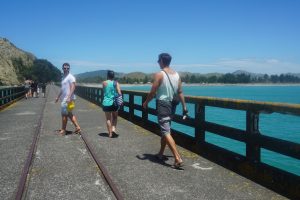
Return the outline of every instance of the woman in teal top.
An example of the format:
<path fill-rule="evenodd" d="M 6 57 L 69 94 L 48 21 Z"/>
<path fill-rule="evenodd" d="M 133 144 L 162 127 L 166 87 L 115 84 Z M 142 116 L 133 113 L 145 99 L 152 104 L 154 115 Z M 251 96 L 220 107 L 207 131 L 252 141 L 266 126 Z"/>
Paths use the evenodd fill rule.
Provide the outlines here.
<path fill-rule="evenodd" d="M 103 106 L 103 111 L 105 112 L 107 129 L 108 131 L 109 137 L 111 137 L 114 135 L 112 134 L 117 135 L 116 133 L 116 129 L 118 113 L 119 106 L 115 105 L 114 102 L 114 98 L 117 92 L 120 96 L 121 95 L 121 91 L 119 83 L 116 81 L 114 81 L 114 71 L 108 70 L 107 75 L 107 80 L 103 82 L 103 89 L 104 95 L 102 104 Z"/>

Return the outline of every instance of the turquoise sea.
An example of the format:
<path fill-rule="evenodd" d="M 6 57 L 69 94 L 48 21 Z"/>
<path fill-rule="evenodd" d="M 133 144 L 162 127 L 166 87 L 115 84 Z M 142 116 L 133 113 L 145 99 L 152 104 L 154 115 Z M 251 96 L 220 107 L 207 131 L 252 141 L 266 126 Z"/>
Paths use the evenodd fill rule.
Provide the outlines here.
<path fill-rule="evenodd" d="M 276 102 L 300 104 L 300 85 L 260 86 L 237 86 L 233 85 L 217 86 L 210 86 L 204 85 L 202 86 L 183 86 L 184 95 L 199 96 L 206 96 L 224 98 L 240 99 L 260 101 Z M 260 114 L 259 129 L 261 134 L 293 142 L 300 143 L 300 116 L 296 116 L 280 114 Z M 240 111 L 211 107 L 206 107 L 206 120 L 212 122 L 228 126 L 245 130 L 246 128 L 246 114 L 244 111 Z M 262 162 L 285 170 L 300 176 L 300 161 L 296 159 L 269 151 L 265 149 L 262 149 L 261 154 Z M 222 137 L 206 131 L 206 141 L 240 154 L 245 155 L 246 147 L 244 143 Z M 194 136 L 194 129 L 186 126 L 175 123 L 172 123 L 172 128 L 179 130 L 189 135 Z M 136 90 L 149 91 L 151 86 L 123 86 L 122 89 L 127 90 Z M 188 104 L 189 113 L 191 117 L 194 117 L 194 106 Z M 141 104 L 141 98 L 135 98 L 135 104 Z M 156 117 L 150 115 L 149 120 L 156 122 Z M 181 115 L 181 105 L 177 109 L 177 113 Z M 154 107 L 154 100 L 149 105 L 150 107 Z M 141 112 L 137 112 L 134 114 L 141 116 Z M 128 97 L 124 97 L 125 101 Z"/>

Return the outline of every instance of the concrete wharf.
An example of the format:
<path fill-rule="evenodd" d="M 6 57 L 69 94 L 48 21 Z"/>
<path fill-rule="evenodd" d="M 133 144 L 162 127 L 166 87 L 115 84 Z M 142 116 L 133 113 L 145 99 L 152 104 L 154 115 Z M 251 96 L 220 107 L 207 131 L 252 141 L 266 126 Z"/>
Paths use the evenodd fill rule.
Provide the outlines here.
<path fill-rule="evenodd" d="M 81 98 L 77 96 L 75 112 L 82 129 L 82 135 L 92 148 L 96 156 L 102 163 L 124 199 L 226 199 L 285 199 L 287 198 L 271 190 L 184 148 L 178 147 L 185 164 L 183 170 L 176 170 L 171 167 L 174 161 L 170 150 L 166 149 L 167 160 L 163 162 L 158 161 L 155 156 L 159 149 L 160 137 L 148 130 L 142 128 L 123 118 L 119 118 L 117 129 L 119 136 L 115 138 L 108 138 L 104 114 L 101 108 L 95 104 Z M 108 185 L 102 172 L 88 150 L 82 136 L 71 133 L 75 129 L 69 121 L 67 128 L 70 132 L 65 136 L 60 136 L 55 132 L 61 127 L 60 104 L 54 102 L 59 90 L 58 86 L 50 85 L 47 89 L 46 98 L 38 98 L 22 99 L 0 111 L 0 149 L 1 153 L 0 176 L 0 199 L 15 199 L 22 174 L 35 135 L 37 134 L 36 146 L 33 152 L 33 158 L 27 175 L 24 189 L 22 193 L 22 199 L 73 199 L 116 199 L 115 194 Z"/>

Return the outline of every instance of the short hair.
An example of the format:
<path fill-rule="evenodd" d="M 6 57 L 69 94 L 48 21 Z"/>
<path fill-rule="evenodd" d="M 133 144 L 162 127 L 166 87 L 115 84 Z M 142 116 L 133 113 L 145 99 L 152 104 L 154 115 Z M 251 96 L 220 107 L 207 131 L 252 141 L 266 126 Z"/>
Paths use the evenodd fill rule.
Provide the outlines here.
<path fill-rule="evenodd" d="M 110 79 L 114 79 L 115 73 L 114 75 L 114 71 L 110 70 L 108 70 L 107 73 L 107 78 Z"/>
<path fill-rule="evenodd" d="M 158 58 L 158 62 L 161 61 L 162 62 L 164 66 L 169 66 L 171 62 L 172 58 L 170 54 L 166 53 L 163 53 L 159 54 Z"/>
<path fill-rule="evenodd" d="M 63 63 L 62 67 L 66 66 L 70 67 L 70 64 L 68 63 Z"/>

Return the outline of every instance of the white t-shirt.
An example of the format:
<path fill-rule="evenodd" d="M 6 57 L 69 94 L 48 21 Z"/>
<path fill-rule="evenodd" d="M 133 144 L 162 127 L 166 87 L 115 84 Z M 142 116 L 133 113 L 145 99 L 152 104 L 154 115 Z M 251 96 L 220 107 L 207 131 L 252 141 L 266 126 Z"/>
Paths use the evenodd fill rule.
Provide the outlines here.
<path fill-rule="evenodd" d="M 66 101 L 69 94 L 70 94 L 71 90 L 70 91 L 71 87 L 71 84 L 76 82 L 76 80 L 74 76 L 69 73 L 62 81 L 61 84 L 61 92 L 62 92 L 60 97 L 61 101 Z M 70 100 L 74 100 L 75 98 L 74 92 L 70 98 Z"/>

